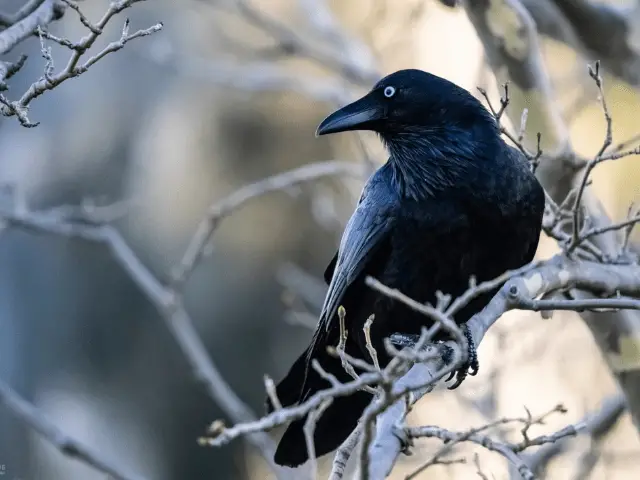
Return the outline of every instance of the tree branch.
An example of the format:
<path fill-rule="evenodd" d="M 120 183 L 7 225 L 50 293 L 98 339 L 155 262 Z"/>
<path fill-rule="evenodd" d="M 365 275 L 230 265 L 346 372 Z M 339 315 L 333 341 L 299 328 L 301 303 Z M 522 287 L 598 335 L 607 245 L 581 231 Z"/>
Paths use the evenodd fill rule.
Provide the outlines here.
<path fill-rule="evenodd" d="M 640 297 L 640 268 L 636 265 L 604 265 L 596 262 L 578 261 L 572 260 L 563 255 L 559 255 L 541 263 L 537 268 L 515 276 L 508 280 L 486 307 L 467 322 L 467 327 L 471 333 L 475 345 L 479 345 L 489 328 L 506 312 L 513 309 L 529 309 L 532 299 L 552 292 L 569 288 L 581 289 L 611 295 L 618 291 L 631 296 Z M 407 411 L 407 406 L 404 399 L 400 398 L 388 406 L 378 418 L 376 424 L 376 434 L 369 448 L 369 457 L 368 476 L 369 480 L 383 479 L 389 474 L 398 456 L 406 446 L 398 432 L 399 426 L 403 424 Z M 413 366 L 406 375 L 399 380 L 394 387 L 400 390 L 409 390 L 414 392 L 408 403 L 412 404 L 431 391 L 434 379 L 438 377 L 444 365 L 442 357 L 438 357 Z M 460 348 L 453 342 L 449 342 L 452 348 Z"/>
<path fill-rule="evenodd" d="M 21 22 L 0 33 L 0 42 L 3 36 L 14 39 L 19 37 L 9 36 L 11 31 L 19 25 L 23 24 L 20 30 L 22 36 L 16 41 L 21 41 L 29 35 L 40 29 L 43 55 L 47 61 L 45 68 L 45 75 L 29 87 L 19 100 L 11 101 L 0 94 L 0 113 L 5 116 L 16 116 L 23 127 L 36 127 L 39 122 L 31 122 L 28 117 L 28 107 L 31 102 L 48 90 L 52 90 L 65 81 L 83 74 L 93 65 L 109 54 L 119 50 L 129 41 L 156 33 L 162 29 L 162 23 L 129 34 L 129 19 L 125 21 L 119 41 L 112 42 L 99 52 L 82 63 L 79 62 L 83 56 L 94 44 L 97 39 L 102 33 L 104 28 L 113 17 L 134 4 L 144 0 L 117 0 L 111 1 L 107 10 L 103 16 L 95 25 L 91 24 L 80 11 L 78 6 L 70 0 L 63 1 L 79 13 L 82 23 L 88 26 L 91 32 L 77 43 L 55 37 L 45 32 L 43 27 L 53 19 L 54 6 L 59 5 L 56 0 L 45 0 L 43 4 L 30 15 Z M 53 61 L 50 53 L 44 44 L 43 38 L 55 41 L 63 46 L 69 48 L 72 52 L 65 68 L 57 74 L 53 74 Z M 38 16 L 40 12 L 49 12 L 47 17 Z M 2 49 L 2 43 L 0 43 L 0 53 L 4 53 Z M 35 17 L 37 20 L 28 20 Z"/>
<path fill-rule="evenodd" d="M 517 124 L 520 113 L 526 107 L 529 111 L 529 131 L 541 132 L 543 141 L 564 147 L 547 150 L 553 154 L 543 156 L 537 176 L 553 201 L 560 205 L 578 182 L 575 156 L 570 149 L 566 126 L 559 119 L 558 105 L 552 96 L 546 71 L 542 62 L 535 25 L 527 11 L 518 0 L 502 0 L 495 2 L 485 0 L 467 1 L 463 2 L 466 11 L 483 44 L 490 63 L 499 80 L 511 79 L 512 105 L 506 110 L 513 124 Z M 602 313 L 583 312 L 581 316 L 590 329 L 596 341 L 623 390 L 636 425 L 640 428 L 640 363 L 636 357 L 624 353 L 627 344 L 636 343 L 640 337 L 640 317 L 632 311 Z M 582 204 L 593 228 L 604 229 L 611 224 L 599 202 L 590 192 L 584 192 Z M 591 237 L 593 247 L 609 258 L 615 258 L 619 256 L 620 243 L 614 231 Z M 538 121 L 531 122 L 531 112 L 538 112 L 541 117 Z M 585 294 L 571 292 L 574 299 Z M 610 38 L 611 33 L 603 34 L 599 38 Z M 572 3 L 587 5 L 583 0 Z"/>
<path fill-rule="evenodd" d="M 587 0 L 521 0 L 535 21 L 540 33 L 565 43 L 590 60 L 601 59 L 606 70 L 620 79 L 634 86 L 640 86 L 640 56 L 634 38 L 637 21 L 640 17 L 640 6 L 622 6 Z"/>
<path fill-rule="evenodd" d="M 580 422 L 584 424 L 583 435 L 590 435 L 593 440 L 597 441 L 610 431 L 625 410 L 626 405 L 624 395 L 617 395 L 605 400 L 598 411 L 589 414 Z M 565 451 L 571 442 L 571 439 L 567 438 L 544 446 L 532 454 L 525 458 L 525 462 L 534 473 L 541 473 L 552 459 L 561 453 Z"/>
<path fill-rule="evenodd" d="M 361 179 L 366 172 L 362 165 L 338 161 L 330 161 L 305 165 L 293 170 L 266 178 L 237 190 L 231 195 L 211 206 L 208 215 L 201 221 L 180 262 L 173 270 L 172 281 L 174 286 L 183 285 L 188 279 L 196 265 L 204 253 L 205 249 L 221 220 L 235 211 L 249 201 L 271 192 L 282 190 L 295 185 L 317 180 L 324 177 L 342 174 Z"/>
<path fill-rule="evenodd" d="M 120 233 L 112 226 L 105 223 L 122 214 L 121 203 L 112 207 L 77 208 L 61 207 L 41 212 L 18 208 L 0 210 L 0 218 L 7 226 L 20 228 L 36 233 L 53 234 L 105 244 L 110 250 L 116 260 L 129 275 L 156 308 L 184 354 L 196 377 L 205 387 L 209 395 L 235 423 L 257 421 L 254 413 L 237 395 L 226 381 L 210 358 L 181 300 L 182 292 L 173 285 L 164 285 L 142 262 Z M 239 189 L 210 208 L 212 215 L 204 220 L 188 251 L 189 265 L 193 269 L 203 253 L 194 247 L 196 239 L 199 247 L 204 248 L 206 242 L 200 243 L 203 233 L 208 239 L 222 219 L 249 201 L 275 191 L 283 190 L 297 184 L 316 180 L 323 177 L 343 174 L 361 177 L 365 166 L 336 161 L 312 164 L 269 177 Z M 247 435 L 249 443 L 258 450 L 279 478 L 291 478 L 291 473 L 272 462 L 275 446 L 270 437 L 263 431 L 256 431 Z"/>
<path fill-rule="evenodd" d="M 0 33 L 0 55 L 6 54 L 15 46 L 34 33 L 38 27 L 43 27 L 55 20 L 61 18 L 65 8 L 56 0 L 45 0 L 29 14 L 27 10 L 19 12 L 15 18 L 17 21 Z M 30 9 L 38 2 L 33 1 L 24 6 Z M 15 19 L 4 17 L 6 22 L 10 21 Z M 27 13 L 25 17 L 23 13 Z"/>
<path fill-rule="evenodd" d="M 102 455 L 92 450 L 88 447 L 59 429 L 34 406 L 20 396 L 4 382 L 0 380 L 0 403 L 4 404 L 10 412 L 43 437 L 64 455 L 77 460 L 90 466 L 99 471 L 108 475 L 112 478 L 119 480 L 128 480 L 141 479 L 141 477 L 122 471 L 119 467 L 104 459 Z"/>

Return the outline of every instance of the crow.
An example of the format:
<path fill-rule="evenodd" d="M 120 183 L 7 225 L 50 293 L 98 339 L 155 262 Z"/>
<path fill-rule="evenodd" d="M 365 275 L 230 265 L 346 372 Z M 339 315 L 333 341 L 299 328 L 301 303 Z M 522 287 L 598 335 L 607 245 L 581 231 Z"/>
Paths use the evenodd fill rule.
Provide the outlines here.
<path fill-rule="evenodd" d="M 502 140 L 496 119 L 472 94 L 446 79 L 415 69 L 407 69 L 390 74 L 378 82 L 368 94 L 328 116 L 318 127 L 317 135 L 357 130 L 369 130 L 377 133 L 386 147 L 390 158 L 367 181 L 354 212 L 345 228 L 338 251 L 327 267 L 324 277 L 329 286 L 317 326 L 310 344 L 275 389 L 282 406 L 291 406 L 306 400 L 315 393 L 331 386 L 309 364 L 315 358 L 324 369 L 342 382 L 351 380 L 338 359 L 326 349 L 338 344 L 340 332 L 338 309 L 344 306 L 347 335 L 346 353 L 371 362 L 363 331 L 364 322 L 374 314 L 370 335 L 382 368 L 390 361 L 382 341 L 395 333 L 415 336 L 432 323 L 428 318 L 368 287 L 364 278 L 371 276 L 420 302 L 435 304 L 438 290 L 457 297 L 467 289 L 472 275 L 479 282 L 493 279 L 507 270 L 518 268 L 532 261 L 538 244 L 545 201 L 544 191 L 535 177 L 525 156 Z M 352 395 L 336 398 L 316 424 L 314 443 L 316 453 L 319 457 L 336 449 L 354 429 L 363 411 L 373 398 L 369 392 L 359 391 Z M 296 467 L 308 459 L 303 428 L 306 418 L 291 422 L 280 441 L 274 459 L 280 465 Z M 488 303 L 497 289 L 476 298 L 456 314 L 454 320 L 461 326 Z M 458 372 L 456 387 L 468 373 L 475 374 L 478 368 L 475 347 L 470 340 L 469 361 Z M 267 411 L 275 408 L 267 399 Z"/>

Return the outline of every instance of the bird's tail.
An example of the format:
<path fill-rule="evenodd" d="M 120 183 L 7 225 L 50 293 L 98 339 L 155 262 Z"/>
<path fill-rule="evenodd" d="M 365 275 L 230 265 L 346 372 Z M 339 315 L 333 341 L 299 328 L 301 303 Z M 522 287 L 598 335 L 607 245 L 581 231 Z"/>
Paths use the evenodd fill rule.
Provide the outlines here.
<path fill-rule="evenodd" d="M 318 457 L 335 450 L 349 435 L 356 427 L 362 413 L 371 401 L 373 397 L 368 393 L 359 391 L 348 396 L 335 398 L 333 402 L 324 412 L 316 424 L 314 439 L 315 452 Z M 306 370 L 307 352 L 305 352 L 295 362 L 286 376 L 276 387 L 276 393 L 283 406 L 290 406 L 307 399 L 319 391 L 330 387 L 329 382 L 324 379 L 312 368 Z M 292 422 L 288 427 L 279 443 L 274 459 L 277 464 L 291 467 L 295 467 L 302 464 L 309 458 L 303 429 L 307 416 Z M 325 352 L 314 355 L 324 370 L 334 375 L 340 382 L 347 382 L 351 379 L 344 370 L 339 359 Z M 273 406 L 268 400 L 267 407 L 269 411 L 273 411 Z"/>

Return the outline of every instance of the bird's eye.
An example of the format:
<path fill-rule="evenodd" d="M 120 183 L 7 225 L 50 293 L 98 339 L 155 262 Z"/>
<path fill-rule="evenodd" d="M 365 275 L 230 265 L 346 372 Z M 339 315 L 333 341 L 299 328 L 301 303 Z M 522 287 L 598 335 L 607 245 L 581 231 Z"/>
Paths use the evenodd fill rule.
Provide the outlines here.
<path fill-rule="evenodd" d="M 384 89 L 383 93 L 385 97 L 390 98 L 394 96 L 396 92 L 396 90 L 395 88 L 391 86 L 388 86 Z"/>

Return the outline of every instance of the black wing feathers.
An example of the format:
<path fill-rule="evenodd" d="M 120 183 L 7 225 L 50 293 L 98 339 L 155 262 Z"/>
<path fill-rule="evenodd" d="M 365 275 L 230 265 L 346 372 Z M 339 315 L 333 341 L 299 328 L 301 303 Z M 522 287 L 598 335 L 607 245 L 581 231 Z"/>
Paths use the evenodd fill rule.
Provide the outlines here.
<path fill-rule="evenodd" d="M 327 285 L 330 285 L 336 265 L 338 257 L 338 252 L 336 252 L 336 253 L 327 266 L 323 276 L 325 281 Z"/>
<path fill-rule="evenodd" d="M 313 354 L 318 346 L 323 345 L 329 330 L 338 326 L 332 319 L 336 316 L 337 310 L 348 287 L 367 267 L 367 262 L 382 244 L 391 231 L 394 223 L 395 196 L 390 195 L 385 181 L 374 176 L 364 189 L 357 208 L 348 223 L 343 234 L 338 252 L 335 258 L 335 263 L 329 284 L 329 288 L 309 352 L 309 359 Z M 333 259 L 325 274 L 325 280 L 333 263 Z"/>

